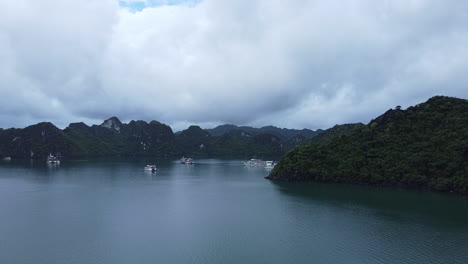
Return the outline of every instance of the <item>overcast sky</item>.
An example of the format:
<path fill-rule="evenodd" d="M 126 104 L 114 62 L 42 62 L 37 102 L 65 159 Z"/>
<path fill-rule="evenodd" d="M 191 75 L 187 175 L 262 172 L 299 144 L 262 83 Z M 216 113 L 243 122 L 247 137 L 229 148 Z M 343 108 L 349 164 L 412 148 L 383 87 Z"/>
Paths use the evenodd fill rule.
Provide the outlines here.
<path fill-rule="evenodd" d="M 88 0 L 1 0 L 0 7 L 0 128 L 21 127 L 42 121 L 50 121 L 62 128 L 72 122 L 83 121 L 92 125 L 114 115 L 125 121 L 136 119 L 161 121 L 178 130 L 193 124 L 209 127 L 225 123 L 259 126 L 268 125 L 295 128 L 326 128 L 338 123 L 365 122 L 398 104 L 405 107 L 425 101 L 434 94 L 468 98 L 468 1 L 452 0 L 291 0 L 150 0 L 146 1 Z"/>

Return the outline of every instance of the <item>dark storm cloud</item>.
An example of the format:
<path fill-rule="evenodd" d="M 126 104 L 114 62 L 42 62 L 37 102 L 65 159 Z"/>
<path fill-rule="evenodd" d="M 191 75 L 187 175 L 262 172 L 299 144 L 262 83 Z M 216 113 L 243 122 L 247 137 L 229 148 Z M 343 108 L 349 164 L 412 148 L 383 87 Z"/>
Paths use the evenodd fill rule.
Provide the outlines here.
<path fill-rule="evenodd" d="M 73 121 L 99 122 L 104 118 L 115 115 L 123 119 L 155 119 L 175 125 L 177 130 L 193 122 L 207 126 L 223 123 L 321 128 L 347 122 L 363 122 L 396 105 L 409 106 L 438 94 L 468 98 L 468 78 L 465 73 L 468 66 L 468 4 L 463 1 L 396 0 L 390 1 L 351 0 L 347 1 L 323 1 L 305 0 L 289 2 L 276 0 L 202 1 L 197 4 L 161 5 L 136 12 L 120 7 L 117 1 L 33 1 L 5 1 L 0 4 L 0 82 L 2 112 L 0 122 L 1 127 L 20 126 L 48 119 L 62 126 Z"/>

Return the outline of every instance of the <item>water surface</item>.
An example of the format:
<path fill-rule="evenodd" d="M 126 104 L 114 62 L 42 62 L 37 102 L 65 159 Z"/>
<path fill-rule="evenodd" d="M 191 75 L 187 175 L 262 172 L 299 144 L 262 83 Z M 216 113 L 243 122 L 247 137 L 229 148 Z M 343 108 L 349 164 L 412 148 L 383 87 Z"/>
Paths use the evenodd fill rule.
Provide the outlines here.
<path fill-rule="evenodd" d="M 277 184 L 262 178 L 268 174 L 264 169 L 246 168 L 240 160 L 198 160 L 196 165 L 183 165 L 171 160 L 141 159 L 66 160 L 59 166 L 48 166 L 41 161 L 20 161 L 0 162 L 0 263 L 250 263 L 468 263 L 468 198 L 456 195 L 372 187 L 326 184 Z M 144 165 L 156 163 L 161 170 L 156 174 L 143 171 Z"/>

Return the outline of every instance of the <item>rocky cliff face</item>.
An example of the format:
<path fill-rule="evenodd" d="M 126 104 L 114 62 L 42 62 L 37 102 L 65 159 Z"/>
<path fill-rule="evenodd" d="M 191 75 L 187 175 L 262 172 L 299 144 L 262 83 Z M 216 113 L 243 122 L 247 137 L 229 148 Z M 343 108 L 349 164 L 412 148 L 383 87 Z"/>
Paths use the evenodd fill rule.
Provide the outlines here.
<path fill-rule="evenodd" d="M 120 131 L 122 124 L 120 120 L 116 117 L 112 117 L 104 121 L 101 125 L 101 127 L 102 127 L 114 130 L 118 132 L 120 132 Z"/>

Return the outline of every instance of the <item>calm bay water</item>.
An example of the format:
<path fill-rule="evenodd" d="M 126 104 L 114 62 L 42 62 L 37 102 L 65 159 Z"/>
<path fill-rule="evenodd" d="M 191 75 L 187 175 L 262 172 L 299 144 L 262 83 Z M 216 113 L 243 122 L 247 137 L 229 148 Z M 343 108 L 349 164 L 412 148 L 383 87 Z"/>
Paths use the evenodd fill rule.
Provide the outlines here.
<path fill-rule="evenodd" d="M 456 195 L 360 186 L 325 184 L 297 184 L 273 183 L 262 178 L 268 174 L 265 169 L 245 168 L 240 160 L 198 160 L 196 165 L 183 165 L 171 160 L 129 159 L 64 161 L 60 166 L 49 167 L 41 161 L 20 161 L 0 162 L 0 263 L 194 263 L 454 263 L 468 263 L 468 198 Z M 143 168 L 146 163 L 156 163 L 161 170 L 156 174 L 144 172 Z"/>

